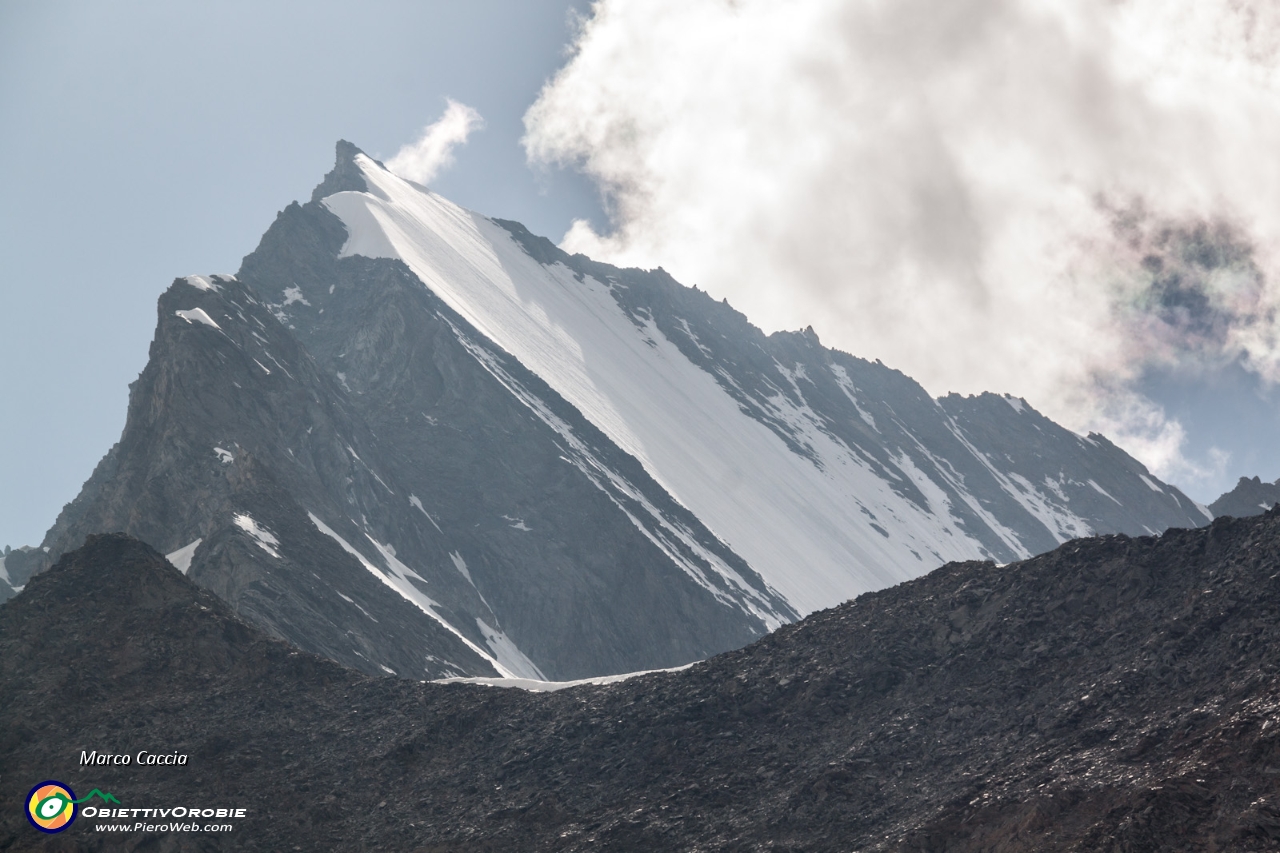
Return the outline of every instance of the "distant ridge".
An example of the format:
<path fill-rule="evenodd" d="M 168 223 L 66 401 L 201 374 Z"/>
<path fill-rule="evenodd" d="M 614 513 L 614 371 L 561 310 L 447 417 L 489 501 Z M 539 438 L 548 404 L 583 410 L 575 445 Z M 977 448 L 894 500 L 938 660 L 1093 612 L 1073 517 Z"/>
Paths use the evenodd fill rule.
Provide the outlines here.
<path fill-rule="evenodd" d="M 1259 515 L 1280 503 L 1280 479 L 1273 483 L 1265 483 L 1256 476 L 1251 478 L 1241 477 L 1235 487 L 1208 506 L 1214 517 L 1229 516 L 1241 518 Z"/>

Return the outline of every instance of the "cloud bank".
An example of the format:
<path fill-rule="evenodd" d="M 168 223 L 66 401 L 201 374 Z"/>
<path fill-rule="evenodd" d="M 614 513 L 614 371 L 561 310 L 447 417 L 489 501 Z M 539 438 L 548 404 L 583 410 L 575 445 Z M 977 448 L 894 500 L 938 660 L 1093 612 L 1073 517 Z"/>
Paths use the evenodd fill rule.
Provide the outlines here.
<path fill-rule="evenodd" d="M 483 118 L 474 108 L 447 98 L 447 108 L 439 120 L 425 127 L 419 139 L 402 147 L 386 164 L 391 171 L 402 177 L 426 186 L 443 170 L 454 163 L 453 152 L 456 147 L 465 143 L 472 132 L 484 126 Z"/>
<path fill-rule="evenodd" d="M 579 167 L 599 184 L 613 221 L 607 234 L 575 222 L 563 247 L 622 265 L 657 266 L 729 300 L 767 330 L 813 325 L 828 344 L 899 367 L 934 392 L 1014 392 L 1075 430 L 1101 429 L 1165 476 L 1188 481 L 1207 472 L 1183 457 L 1181 427 L 1134 389 L 1145 369 L 1202 371 L 1237 362 L 1270 381 L 1280 380 L 1280 253 L 1280 6 L 1254 0 L 814 0 L 798 4 L 751 0 L 599 0 L 580 28 L 570 58 L 527 113 L 525 146 L 531 161 Z"/>

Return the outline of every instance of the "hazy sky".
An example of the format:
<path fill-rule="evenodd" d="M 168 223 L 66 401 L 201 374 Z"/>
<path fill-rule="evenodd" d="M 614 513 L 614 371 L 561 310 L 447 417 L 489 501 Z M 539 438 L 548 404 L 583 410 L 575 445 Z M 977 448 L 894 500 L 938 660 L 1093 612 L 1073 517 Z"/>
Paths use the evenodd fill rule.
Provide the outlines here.
<path fill-rule="evenodd" d="M 345 138 L 470 209 L 509 219 L 603 260 L 657 266 L 729 300 L 768 331 L 813 325 L 827 344 L 904 369 L 934 393 L 1013 392 L 1075 430 L 1101 429 L 1199 500 L 1209 501 L 1241 475 L 1280 476 L 1275 382 L 1280 372 L 1280 10 L 1257 0 L 860 0 L 655 0 L 351 3 L 0 2 L 0 534 L 0 544 L 36 543 L 122 430 L 128 385 L 144 366 L 159 294 L 176 275 L 234 271 L 281 207 L 307 196 L 331 165 L 334 141 Z M 571 26 L 570 8 L 592 16 Z"/>

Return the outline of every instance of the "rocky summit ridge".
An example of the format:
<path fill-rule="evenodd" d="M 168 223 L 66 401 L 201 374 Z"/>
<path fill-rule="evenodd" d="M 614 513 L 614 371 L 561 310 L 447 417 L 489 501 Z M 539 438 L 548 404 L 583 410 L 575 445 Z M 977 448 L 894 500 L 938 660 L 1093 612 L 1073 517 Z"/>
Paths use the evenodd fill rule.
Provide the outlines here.
<path fill-rule="evenodd" d="M 95 833 L 87 819 L 54 840 L 56 849 L 234 849 L 527 850 L 1051 851 L 1268 850 L 1280 842 L 1280 511 L 1152 537 L 1085 538 L 1019 564 L 958 563 L 781 627 L 761 640 L 678 672 L 654 673 L 610 685 L 545 693 L 365 676 L 268 638 L 140 543 L 122 536 L 95 536 L 0 609 L 0 849 L 52 849 L 20 817 L 26 789 L 46 777 L 111 792 L 125 805 L 205 798 L 249 811 L 231 834 Z M 123 753 L 159 747 L 190 756 L 186 767 L 80 767 L 80 749 Z"/>
<path fill-rule="evenodd" d="M 1261 514 L 1280 503 L 1280 480 L 1273 483 L 1264 482 L 1257 476 L 1250 478 L 1241 476 L 1233 489 L 1225 493 L 1208 506 L 1214 517 L 1229 516 L 1242 518 Z"/>
<path fill-rule="evenodd" d="M 235 275 L 186 276 L 162 293 L 148 365 L 131 388 L 125 431 L 34 552 L 22 552 L 20 582 L 98 532 L 122 531 L 148 542 L 249 622 L 295 645 L 371 674 L 417 679 L 461 675 L 568 679 L 681 665 L 744 645 L 803 615 L 925 573 L 950 560 L 1027 558 L 1075 537 L 1104 533 L 1148 534 L 1207 522 L 1207 512 L 1099 435 L 1076 436 L 1013 397 L 933 397 L 898 370 L 824 347 L 812 331 L 766 335 L 728 305 L 657 270 L 621 269 L 567 254 L 515 223 L 483 218 L 393 174 L 348 143 L 339 143 L 335 166 L 308 202 L 285 207 Z"/>

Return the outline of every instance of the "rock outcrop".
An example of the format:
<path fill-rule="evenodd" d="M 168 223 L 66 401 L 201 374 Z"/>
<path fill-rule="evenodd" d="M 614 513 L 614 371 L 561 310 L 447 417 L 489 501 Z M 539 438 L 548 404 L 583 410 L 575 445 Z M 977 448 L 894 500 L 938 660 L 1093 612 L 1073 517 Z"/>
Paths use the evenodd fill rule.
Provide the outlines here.
<path fill-rule="evenodd" d="M 1214 517 L 1228 516 L 1243 518 L 1262 514 L 1280 502 L 1280 479 L 1273 483 L 1262 482 L 1258 476 L 1250 477 L 1241 477 L 1235 487 L 1230 491 L 1223 494 L 1208 507 Z"/>

